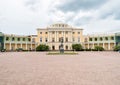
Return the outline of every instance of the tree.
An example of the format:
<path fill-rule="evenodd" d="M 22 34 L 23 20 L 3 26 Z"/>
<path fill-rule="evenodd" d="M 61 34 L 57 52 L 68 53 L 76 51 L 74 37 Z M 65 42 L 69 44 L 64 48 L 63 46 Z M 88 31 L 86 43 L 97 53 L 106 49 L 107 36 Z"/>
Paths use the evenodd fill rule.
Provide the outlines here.
<path fill-rule="evenodd" d="M 36 51 L 48 51 L 49 50 L 49 46 L 47 45 L 40 44 L 37 48 L 36 46 Z"/>
<path fill-rule="evenodd" d="M 80 44 L 73 44 L 72 47 L 72 49 L 78 51 L 82 51 L 83 49 L 82 45 Z"/>
<path fill-rule="evenodd" d="M 114 48 L 114 51 L 119 51 L 120 49 L 120 45 L 116 45 Z"/>
<path fill-rule="evenodd" d="M 104 48 L 100 46 L 95 46 L 94 50 L 97 51 L 104 51 Z"/>

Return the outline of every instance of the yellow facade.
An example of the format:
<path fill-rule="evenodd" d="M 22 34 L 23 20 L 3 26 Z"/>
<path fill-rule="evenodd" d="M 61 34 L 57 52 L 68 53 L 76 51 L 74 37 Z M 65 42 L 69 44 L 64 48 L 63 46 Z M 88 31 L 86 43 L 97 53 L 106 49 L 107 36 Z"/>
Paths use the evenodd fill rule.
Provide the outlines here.
<path fill-rule="evenodd" d="M 4 34 L 4 38 L 5 36 L 4 41 L 4 49 L 8 50 L 6 51 L 12 51 L 10 50 L 15 51 L 20 48 L 24 50 L 35 50 L 36 46 L 35 42 L 37 41 L 35 39 L 34 43 L 32 39 L 35 37 L 33 36 L 28 36 L 16 35 L 12 35 Z"/>
<path fill-rule="evenodd" d="M 6 35 L 5 33 L 4 37 L 5 35 L 4 44 L 4 49 L 9 50 L 15 50 L 19 48 L 22 48 L 24 50 L 35 50 L 37 46 L 41 44 L 45 44 L 49 46 L 50 48 L 50 50 L 59 50 L 60 48 L 61 43 L 60 41 L 62 37 L 63 39 L 64 50 L 72 50 L 72 44 L 80 44 L 82 45 L 84 49 L 93 49 L 97 46 L 101 46 L 102 47 L 106 50 L 113 50 L 115 45 L 116 45 L 115 37 L 115 33 L 111 34 L 112 33 L 104 34 L 95 34 L 87 35 L 83 35 L 83 29 L 70 26 L 70 25 L 62 23 L 56 23 L 58 24 L 53 24 L 45 28 L 38 28 L 37 31 L 37 35 L 24 36 L 20 35 Z"/>
<path fill-rule="evenodd" d="M 83 35 L 83 29 L 79 28 L 75 28 L 67 24 L 59 23 L 58 24 L 54 24 L 49 26 L 45 28 L 38 28 L 37 31 L 37 45 L 42 44 L 50 45 L 49 46 L 51 51 L 52 50 L 59 50 L 59 47 L 61 43 L 60 44 L 60 39 L 63 38 L 64 42 L 63 41 L 64 49 L 67 50 L 72 50 L 72 44 L 80 44 L 80 43 L 82 44 L 84 40 Z"/>
<path fill-rule="evenodd" d="M 115 45 L 116 47 L 115 37 L 115 33 L 111 33 L 107 34 L 93 34 L 85 36 L 84 37 L 84 45 L 85 47 L 84 48 L 90 49 L 94 49 L 96 45 L 97 46 L 100 46 L 104 48 L 106 50 L 113 50 L 114 48 Z"/>

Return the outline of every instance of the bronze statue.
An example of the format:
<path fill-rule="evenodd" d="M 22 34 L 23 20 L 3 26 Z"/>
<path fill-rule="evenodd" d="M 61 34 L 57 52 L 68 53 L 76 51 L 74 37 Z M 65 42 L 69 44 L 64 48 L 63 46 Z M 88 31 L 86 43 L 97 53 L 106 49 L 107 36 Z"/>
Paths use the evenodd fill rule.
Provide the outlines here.
<path fill-rule="evenodd" d="M 60 49 L 60 53 L 64 53 L 63 41 L 64 43 L 63 37 L 61 37 L 60 42 L 61 42 Z"/>

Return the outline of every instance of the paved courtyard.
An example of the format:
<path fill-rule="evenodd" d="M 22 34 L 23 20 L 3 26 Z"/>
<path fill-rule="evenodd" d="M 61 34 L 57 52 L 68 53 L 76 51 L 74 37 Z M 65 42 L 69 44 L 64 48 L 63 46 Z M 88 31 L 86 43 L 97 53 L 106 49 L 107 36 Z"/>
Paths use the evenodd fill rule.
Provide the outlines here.
<path fill-rule="evenodd" d="M 0 53 L 0 85 L 120 85 L 120 53 L 116 52 L 79 52 L 79 55 L 46 55 L 46 52 L 10 52 L 6 53 Z"/>

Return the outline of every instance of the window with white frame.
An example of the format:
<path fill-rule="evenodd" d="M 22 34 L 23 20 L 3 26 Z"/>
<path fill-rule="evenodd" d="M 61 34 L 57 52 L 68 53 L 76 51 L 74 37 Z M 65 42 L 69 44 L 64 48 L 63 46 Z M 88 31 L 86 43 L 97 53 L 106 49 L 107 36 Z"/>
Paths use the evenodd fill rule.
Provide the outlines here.
<path fill-rule="evenodd" d="M 78 37 L 78 42 L 80 42 L 80 37 Z"/>
<path fill-rule="evenodd" d="M 40 39 L 40 42 L 42 42 L 42 36 Z"/>
<path fill-rule="evenodd" d="M 75 38 L 73 38 L 73 42 L 75 42 Z"/>
<path fill-rule="evenodd" d="M 45 42 L 48 42 L 48 40 L 49 39 L 45 38 Z"/>

